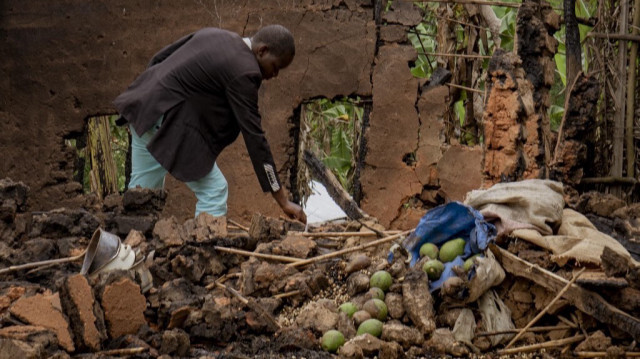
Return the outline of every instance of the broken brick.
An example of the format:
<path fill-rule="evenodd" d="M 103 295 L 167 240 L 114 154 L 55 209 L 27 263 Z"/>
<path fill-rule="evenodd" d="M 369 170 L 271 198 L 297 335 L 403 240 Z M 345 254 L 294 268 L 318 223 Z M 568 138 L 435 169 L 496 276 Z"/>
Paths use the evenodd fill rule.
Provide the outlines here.
<path fill-rule="evenodd" d="M 272 253 L 276 255 L 281 255 L 294 257 L 299 258 L 307 258 L 309 254 L 313 252 L 317 246 L 316 242 L 308 238 L 303 236 L 293 235 L 287 235 L 281 242 L 274 246 Z"/>
<path fill-rule="evenodd" d="M 96 351 L 100 350 L 102 340 L 105 338 L 105 333 L 101 333 L 97 324 L 98 319 L 94 313 L 94 309 L 95 299 L 92 290 L 85 276 L 78 274 L 66 278 L 62 290 L 62 302 L 64 308 L 70 319 L 70 323 L 76 340 L 76 345 L 80 348 L 85 348 L 92 351 Z"/>
<path fill-rule="evenodd" d="M 0 296 L 0 313 L 3 313 L 7 309 L 8 309 L 13 302 L 22 296 L 23 296 L 26 290 L 24 287 L 11 286 L 5 294 Z"/>
<path fill-rule="evenodd" d="M 209 242 L 217 238 L 223 238 L 227 236 L 227 221 L 226 217 L 216 217 L 202 211 L 195 219 L 186 221 L 184 226 L 189 238 L 194 240 L 198 243 Z"/>
<path fill-rule="evenodd" d="M 127 278 L 123 278 L 113 283 L 106 285 L 103 292 L 101 305 L 104 311 L 104 315 L 110 338 L 116 338 L 126 334 L 135 334 L 142 325 L 147 324 L 143 314 L 146 308 L 146 298 L 142 295 L 139 285 Z"/>
<path fill-rule="evenodd" d="M 169 247 L 176 246 L 180 246 L 184 244 L 185 240 L 185 235 L 183 227 L 179 224 L 177 219 L 173 216 L 169 217 L 171 218 L 163 219 L 157 221 L 153 230 L 153 235 L 159 239 L 165 246 Z"/>
<path fill-rule="evenodd" d="M 257 213 L 252 216 L 251 224 L 249 229 L 249 233 L 250 237 L 260 241 L 269 241 L 279 239 L 286 231 L 285 225 L 284 221 L 264 216 Z"/>
<path fill-rule="evenodd" d="M 75 348 L 69 328 L 69 325 L 64 317 L 60 307 L 58 293 L 54 295 L 47 295 L 39 294 L 29 297 L 23 297 L 19 299 L 11 306 L 10 310 L 11 314 L 23 321 L 33 325 L 40 326 L 50 329 L 55 333 L 61 346 L 69 352 L 73 352 Z"/>

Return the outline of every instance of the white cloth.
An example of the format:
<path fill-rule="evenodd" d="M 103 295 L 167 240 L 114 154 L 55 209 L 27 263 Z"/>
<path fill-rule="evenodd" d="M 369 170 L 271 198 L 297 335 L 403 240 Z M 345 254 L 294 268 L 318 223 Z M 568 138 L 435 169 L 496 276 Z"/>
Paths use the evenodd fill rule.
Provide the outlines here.
<path fill-rule="evenodd" d="M 562 221 L 564 203 L 562 183 L 549 180 L 531 179 L 517 182 L 499 183 L 485 190 L 475 190 L 467 193 L 464 203 L 478 210 L 486 220 L 495 224 L 499 234 L 507 234 L 516 229 L 528 228 L 537 230 L 544 235 L 550 235 L 559 226 Z"/>

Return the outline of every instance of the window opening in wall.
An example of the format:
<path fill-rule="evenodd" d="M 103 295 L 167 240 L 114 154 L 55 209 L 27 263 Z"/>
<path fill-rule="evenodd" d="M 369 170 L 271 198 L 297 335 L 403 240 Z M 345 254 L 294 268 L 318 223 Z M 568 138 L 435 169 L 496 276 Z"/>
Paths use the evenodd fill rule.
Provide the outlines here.
<path fill-rule="evenodd" d="M 124 192 L 127 180 L 127 169 L 129 142 L 129 134 L 127 128 L 115 124 L 118 115 L 101 115 L 88 118 L 86 122 L 85 133 L 74 138 L 69 138 L 65 140 L 66 145 L 76 149 L 77 157 L 74 174 L 74 179 L 82 184 L 85 193 L 95 193 L 101 198 L 113 193 Z"/>
<path fill-rule="evenodd" d="M 346 97 L 333 100 L 323 98 L 311 100 L 302 104 L 299 111 L 300 123 L 298 141 L 296 184 L 295 192 L 303 205 L 311 222 L 327 220 L 346 216 L 330 197 L 323 185 L 313 179 L 303 159 L 303 154 L 306 149 L 314 154 L 334 175 L 344 189 L 357 200 L 353 193 L 359 193 L 359 172 L 361 164 L 362 152 L 361 144 L 365 121 L 366 104 L 371 101 L 357 97 L 353 98 Z"/>

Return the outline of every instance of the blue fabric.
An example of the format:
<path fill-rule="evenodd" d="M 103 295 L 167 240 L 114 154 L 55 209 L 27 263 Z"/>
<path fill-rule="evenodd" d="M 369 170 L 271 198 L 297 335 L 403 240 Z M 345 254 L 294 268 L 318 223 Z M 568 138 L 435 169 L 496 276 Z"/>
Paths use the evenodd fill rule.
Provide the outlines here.
<path fill-rule="evenodd" d="M 462 266 L 465 259 L 486 249 L 489 243 L 495 239 L 496 229 L 494 225 L 485 221 L 482 215 L 474 209 L 459 202 L 451 202 L 432 209 L 423 216 L 415 229 L 401 244 L 411 255 L 411 268 L 419 259 L 419 250 L 422 245 L 429 242 L 439 246 L 451 239 L 460 238 L 464 239 L 466 243 L 463 255 L 457 257 L 452 261 L 444 264 L 445 268 L 439 280 L 430 282 L 430 290 L 433 291 L 440 288 L 446 279 L 454 275 L 452 268 L 456 266 Z M 393 262 L 393 251 L 388 254 L 388 261 Z"/>
<path fill-rule="evenodd" d="M 149 130 L 140 137 L 131 127 L 132 144 L 131 142 L 131 156 L 132 164 L 131 177 L 127 188 L 133 188 L 137 186 L 154 189 L 163 188 L 164 184 L 164 179 L 167 172 L 151 154 L 147 149 L 147 145 L 161 124 L 162 118 Z M 227 212 L 228 186 L 226 179 L 215 162 L 213 168 L 207 175 L 196 181 L 186 182 L 186 185 L 190 188 L 197 198 L 195 216 L 198 216 L 201 212 L 205 212 L 215 216 L 225 216 Z"/>

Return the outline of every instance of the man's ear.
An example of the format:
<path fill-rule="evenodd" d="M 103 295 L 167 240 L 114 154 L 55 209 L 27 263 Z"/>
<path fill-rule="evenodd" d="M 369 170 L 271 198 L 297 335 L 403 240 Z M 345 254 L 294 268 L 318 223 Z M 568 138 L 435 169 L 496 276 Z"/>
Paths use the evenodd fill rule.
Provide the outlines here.
<path fill-rule="evenodd" d="M 269 51 L 269 50 L 268 46 L 264 44 L 260 44 L 258 47 L 257 51 L 257 55 L 261 57 L 265 56 Z"/>

